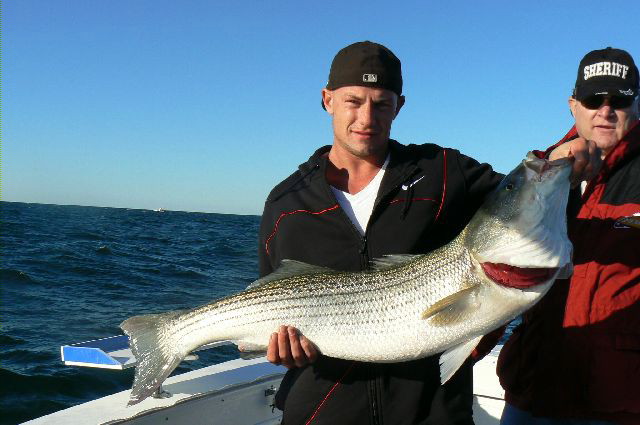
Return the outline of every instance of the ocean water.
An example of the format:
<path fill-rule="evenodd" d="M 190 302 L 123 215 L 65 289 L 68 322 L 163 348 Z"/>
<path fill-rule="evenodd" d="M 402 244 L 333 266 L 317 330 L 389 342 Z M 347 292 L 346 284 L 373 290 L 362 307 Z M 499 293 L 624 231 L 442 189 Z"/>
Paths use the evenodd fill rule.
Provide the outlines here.
<path fill-rule="evenodd" d="M 119 323 L 132 315 L 194 307 L 244 288 L 257 277 L 257 238 L 260 217 L 197 213 L 0 202 L 0 424 L 15 424 L 106 395 L 130 388 L 133 378 L 133 369 L 118 371 L 63 366 L 60 357 L 60 346 L 120 334 Z M 175 374 L 239 357 L 234 346 L 198 352 L 200 360 L 182 363 Z"/>

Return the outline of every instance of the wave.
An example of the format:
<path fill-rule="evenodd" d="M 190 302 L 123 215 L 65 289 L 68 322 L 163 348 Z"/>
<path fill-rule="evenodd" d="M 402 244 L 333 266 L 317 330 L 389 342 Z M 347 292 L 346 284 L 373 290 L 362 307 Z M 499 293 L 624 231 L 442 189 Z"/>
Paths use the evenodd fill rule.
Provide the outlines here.
<path fill-rule="evenodd" d="M 96 249 L 96 253 L 105 255 L 112 254 L 112 253 L 111 249 L 107 246 L 106 245 L 102 245 Z"/>
<path fill-rule="evenodd" d="M 7 365 L 15 364 L 20 365 L 28 364 L 33 365 L 38 365 L 51 363 L 59 360 L 57 353 L 51 353 L 25 349 L 11 349 L 7 350 L 4 346 L 3 350 L 0 354 L 0 359 L 2 360 L 2 364 Z M 23 367 L 19 368 L 23 370 Z"/>
<path fill-rule="evenodd" d="M 3 346 L 3 352 L 6 348 L 23 344 L 27 341 L 25 341 L 17 337 L 13 337 L 8 335 L 0 334 L 0 346 Z"/>
<path fill-rule="evenodd" d="M 191 268 L 185 268 L 179 267 L 174 269 L 170 272 L 170 276 L 182 278 L 199 279 L 208 278 L 209 276 L 205 273 L 199 270 Z"/>
<path fill-rule="evenodd" d="M 87 231 L 78 231 L 74 232 L 71 232 L 68 236 L 71 238 L 76 238 L 74 239 L 93 241 L 99 241 L 104 239 L 104 236 L 99 234 Z"/>
<path fill-rule="evenodd" d="M 163 237 L 152 235 L 141 235 L 137 237 L 139 240 L 160 243 L 166 245 L 173 243 L 172 238 L 168 236 Z"/>
<path fill-rule="evenodd" d="M 44 375 L 40 374 L 28 375 L 0 368 L 0 380 L 3 384 L 0 388 L 0 409 L 2 413 L 0 424 L 16 424 L 60 410 L 65 408 L 128 388 L 132 375 L 126 371 L 117 375 L 104 373 L 106 371 L 89 371 L 70 369 L 58 372 L 53 375 Z"/>
<path fill-rule="evenodd" d="M 2 268 L 0 271 L 0 279 L 4 283 L 10 283 L 31 284 L 38 283 L 38 281 L 24 272 L 19 270 L 13 269 L 6 269 Z"/>
<path fill-rule="evenodd" d="M 127 388 L 132 377 L 133 370 L 112 372 L 92 369 L 66 369 L 51 375 L 36 374 L 32 375 L 23 374 L 2 368 L 0 368 L 0 380 L 3 384 L 0 388 L 0 397 L 15 396 L 20 394 L 27 395 L 33 392 L 33 388 L 38 388 L 38 392 L 44 395 L 52 396 L 84 397 L 87 391 L 93 392 L 95 391 L 102 392 Z"/>

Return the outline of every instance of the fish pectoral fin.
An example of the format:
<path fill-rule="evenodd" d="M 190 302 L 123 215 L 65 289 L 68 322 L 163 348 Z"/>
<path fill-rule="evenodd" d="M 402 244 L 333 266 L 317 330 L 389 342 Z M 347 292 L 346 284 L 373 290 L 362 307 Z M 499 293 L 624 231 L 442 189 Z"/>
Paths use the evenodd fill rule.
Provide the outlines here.
<path fill-rule="evenodd" d="M 476 285 L 468 287 L 446 297 L 436 302 L 423 312 L 421 318 L 426 319 L 432 318 L 432 323 L 436 325 L 447 325 L 458 321 L 465 316 L 465 312 L 470 305 L 469 301 L 475 291 Z"/>
<path fill-rule="evenodd" d="M 260 357 L 265 356 L 267 351 L 267 347 L 263 345 L 255 344 L 241 341 L 237 341 L 236 344 L 238 346 L 239 354 L 240 358 L 244 360 L 249 360 Z"/>
<path fill-rule="evenodd" d="M 442 354 L 439 359 L 441 384 L 443 384 L 449 380 L 462 365 L 483 337 L 483 334 L 477 337 L 449 349 Z"/>
<path fill-rule="evenodd" d="M 317 266 L 294 260 L 285 259 L 281 261 L 280 266 L 274 271 L 268 275 L 261 278 L 248 285 L 246 289 L 253 289 L 274 281 L 302 275 L 318 274 L 322 273 L 335 272 L 334 270 L 325 267 Z"/>

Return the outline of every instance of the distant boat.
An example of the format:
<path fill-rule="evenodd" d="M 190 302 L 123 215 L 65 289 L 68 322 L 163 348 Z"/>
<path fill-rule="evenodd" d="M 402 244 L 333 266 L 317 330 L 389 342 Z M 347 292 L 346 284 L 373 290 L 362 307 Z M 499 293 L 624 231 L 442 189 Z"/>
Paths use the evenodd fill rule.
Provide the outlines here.
<path fill-rule="evenodd" d="M 156 208 L 158 209 L 154 209 L 153 211 L 158 212 L 166 212 L 167 210 L 163 208 Z"/>

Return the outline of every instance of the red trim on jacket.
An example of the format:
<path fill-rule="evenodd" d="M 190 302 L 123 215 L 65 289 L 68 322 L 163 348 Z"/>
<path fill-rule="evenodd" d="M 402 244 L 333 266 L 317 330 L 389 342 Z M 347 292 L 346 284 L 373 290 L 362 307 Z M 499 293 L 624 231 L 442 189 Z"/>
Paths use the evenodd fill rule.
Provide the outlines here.
<path fill-rule="evenodd" d="M 284 217 L 295 214 L 300 213 L 306 213 L 314 215 L 319 215 L 339 208 L 339 203 L 333 206 L 317 212 L 314 212 L 306 210 L 297 210 L 289 212 L 283 212 L 278 219 L 274 225 L 274 229 L 267 239 L 265 243 L 265 249 L 267 254 L 269 254 L 269 244 L 271 240 L 275 235 L 277 233 L 280 222 Z"/>
<path fill-rule="evenodd" d="M 446 194 L 447 180 L 447 150 L 443 148 L 443 184 L 442 195 L 439 208 L 436 215 L 435 220 L 433 220 L 437 222 L 443 207 Z"/>
<path fill-rule="evenodd" d="M 313 414 L 305 424 L 306 425 L 310 425 L 316 417 L 321 409 L 325 404 L 325 403 L 334 392 L 337 388 L 342 382 L 349 372 L 354 368 L 355 362 L 352 362 L 344 373 L 337 381 L 319 404 L 315 410 Z"/>

